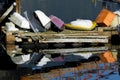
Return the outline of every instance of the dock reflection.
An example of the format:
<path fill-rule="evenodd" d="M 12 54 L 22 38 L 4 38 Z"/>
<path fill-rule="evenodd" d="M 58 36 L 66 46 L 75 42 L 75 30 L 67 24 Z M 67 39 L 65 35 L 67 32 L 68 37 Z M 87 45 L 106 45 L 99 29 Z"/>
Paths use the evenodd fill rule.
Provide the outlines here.
<path fill-rule="evenodd" d="M 115 77 L 116 77 L 116 80 L 119 79 L 120 71 L 119 59 L 120 57 L 120 50 L 118 46 L 117 47 L 113 46 L 109 48 L 109 46 L 105 46 L 101 45 L 100 46 L 82 47 L 76 47 L 78 48 L 70 47 L 65 48 L 47 49 L 42 49 L 42 50 L 37 47 L 39 50 L 35 50 L 34 45 L 30 46 L 26 46 L 26 48 L 23 44 L 22 46 L 18 48 L 18 46 L 16 47 L 6 48 L 8 49 L 7 53 L 11 59 L 12 62 L 17 65 L 16 70 L 19 76 L 20 78 L 21 76 L 21 80 L 98 80 L 111 79 Z M 99 56 L 102 55 L 102 57 L 104 53 L 109 51 L 111 53 L 108 55 L 112 55 L 113 56 L 109 59 L 104 60 Z M 115 59 L 111 61 L 111 58 Z M 27 49 L 25 52 L 24 49 Z M 110 49 L 111 48 L 113 49 Z M 115 48 L 117 49 L 114 49 Z"/>
<path fill-rule="evenodd" d="M 110 50 L 105 46 L 100 46 L 96 48 L 96 47 L 93 50 L 93 47 L 89 48 L 91 47 L 85 48 L 87 47 L 75 49 L 76 51 L 70 53 L 70 52 L 64 54 L 60 53 L 58 53 L 52 54 L 50 51 L 50 54 L 42 53 L 43 54 L 45 54 L 41 56 L 45 56 L 51 60 L 47 62 L 42 66 L 37 66 L 37 63 L 30 65 L 32 64 L 26 64 L 26 61 L 24 65 L 22 64 L 19 65 L 19 69 L 21 70 L 25 68 L 26 70 L 27 68 L 32 71 L 31 72 L 29 71 L 21 77 L 21 80 L 40 80 L 99 80 L 108 79 L 112 79 L 111 76 L 116 76 L 116 74 L 119 78 L 119 68 L 118 53 L 119 55 L 118 47 L 115 49 Z M 107 60 L 106 61 L 100 58 L 100 55 L 102 55 L 106 52 L 110 51 L 108 52 L 110 52 L 114 61 L 110 62 L 106 62 Z M 86 49 L 90 50 L 91 51 L 86 51 Z M 41 53 L 37 53 L 40 55 L 42 54 Z M 67 49 L 69 49 L 68 47 Z M 73 49 L 74 51 L 74 48 Z M 39 64 L 39 61 L 38 62 Z M 30 75 L 27 75 L 28 74 Z"/>

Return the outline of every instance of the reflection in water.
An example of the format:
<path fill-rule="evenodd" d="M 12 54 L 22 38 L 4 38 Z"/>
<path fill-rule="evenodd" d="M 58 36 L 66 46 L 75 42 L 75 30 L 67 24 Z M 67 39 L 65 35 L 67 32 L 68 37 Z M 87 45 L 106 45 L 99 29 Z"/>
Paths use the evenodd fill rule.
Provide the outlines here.
<path fill-rule="evenodd" d="M 118 68 L 119 74 L 120 76 L 120 49 L 118 49 L 117 59 L 118 63 Z"/>
<path fill-rule="evenodd" d="M 103 45 L 102 44 L 102 49 L 100 45 L 98 48 L 94 48 L 97 50 L 92 49 L 93 45 L 90 49 L 90 47 L 81 47 L 81 50 L 80 47 L 79 47 L 76 49 L 73 48 L 74 51 L 70 53 L 63 53 L 63 50 L 61 54 L 60 52 L 52 54 L 52 52 L 48 53 L 43 52 L 39 50 L 35 50 L 39 52 L 35 52 L 32 48 L 27 47 L 28 50 L 25 52 L 30 52 L 26 54 L 23 50 L 19 50 L 19 52 L 17 55 L 15 49 L 11 49 L 14 51 L 10 51 L 9 49 L 10 54 L 8 53 L 11 58 L 13 62 L 17 64 L 17 70 L 19 73 L 19 75 L 22 75 L 22 80 L 24 80 L 24 78 L 27 78 L 33 80 L 38 80 L 36 79 L 45 80 L 88 80 L 86 79 L 93 80 L 98 80 L 111 79 L 115 76 L 120 77 L 118 76 L 118 72 L 119 66 L 118 68 L 118 63 L 115 61 L 108 63 L 110 61 L 106 62 L 106 61 L 110 59 L 106 59 L 104 63 L 104 60 L 100 58 L 100 55 L 104 55 L 102 54 L 107 51 L 108 53 L 108 48 L 103 47 Z M 116 55 L 118 59 L 118 56 L 119 50 L 113 50 L 109 51 L 112 56 L 114 54 L 113 58 L 116 60 Z M 62 50 L 64 49 L 58 49 L 58 51 Z M 70 47 L 66 48 L 68 50 L 69 48 Z M 24 48 L 25 50 L 25 45 Z M 87 52 L 85 51 L 88 50 Z M 20 48 L 22 48 L 21 46 Z M 79 48 L 80 50 L 78 50 Z M 56 50 L 55 52 L 57 52 Z M 54 49 L 53 50 L 54 52 Z M 65 49 L 64 50 L 65 52 Z M 75 51 L 76 50 L 76 53 Z M 14 53 L 11 53 L 12 52 Z"/>
<path fill-rule="evenodd" d="M 49 53 L 51 54 L 43 53 L 38 50 L 36 50 L 40 52 L 34 52 L 30 50 L 33 48 L 27 49 L 31 52 L 28 54 L 24 53 L 19 51 L 20 54 L 16 54 L 15 48 L 14 50 L 13 48 L 11 52 L 10 50 L 7 52 L 10 52 L 9 56 L 8 56 L 10 61 L 7 62 L 11 62 L 11 63 L 4 65 L 5 66 L 12 65 L 8 68 L 10 68 L 10 71 L 7 71 L 10 73 L 8 73 L 5 71 L 4 70 L 5 74 L 10 74 L 12 79 L 15 80 L 20 77 L 20 75 L 22 76 L 22 80 L 24 80 L 24 78 L 27 78 L 31 80 L 69 80 L 102 80 L 107 79 L 109 80 L 115 77 L 116 77 L 116 80 L 120 77 L 118 75 L 119 73 L 117 72 L 120 72 L 120 69 L 117 62 L 110 62 L 112 63 L 104 62 L 105 61 L 100 58 L 101 53 L 103 55 L 104 52 L 108 51 L 108 48 L 103 48 L 103 45 L 102 48 L 96 48 L 96 54 L 95 52 L 94 54 L 95 50 L 88 47 L 89 52 L 88 50 L 86 53 L 87 47 L 83 48 L 79 51 L 77 50 L 79 49 L 72 49 L 77 51 L 76 53 L 72 53 L 74 52 L 68 54 L 67 52 L 66 54 L 60 53 L 54 53 L 56 54 Z M 114 55 L 113 58 L 119 62 L 119 49 L 117 50 L 112 50 L 111 49 L 110 54 Z M 1 52 L 1 53 L 5 53 L 3 49 Z M 1 62 L 3 59 L 4 58 L 1 58 Z M 4 78 L 5 77 L 0 76 L 3 78 Z M 84 49 L 86 50 L 84 51 L 83 49 Z M 14 75 L 14 77 L 11 76 Z M 8 75 L 8 77 L 7 80 L 9 77 Z M 68 47 L 67 49 L 69 49 Z M 7 58 L 6 56 L 5 58 Z M 11 56 L 11 60 L 10 58 Z M 107 60 L 109 60 L 108 58 Z M 5 70 L 7 70 L 6 68 Z M 1 79 L 3 80 L 5 79 Z M 12 52 L 14 53 L 11 53 Z M 15 75 L 16 74 L 18 75 Z"/>
<path fill-rule="evenodd" d="M 25 77 L 29 79 L 33 79 L 37 80 L 35 79 L 46 80 L 70 80 L 68 79 L 73 80 L 88 80 L 86 79 L 91 80 L 103 80 L 109 78 L 107 79 L 111 79 L 108 77 L 113 76 L 118 74 L 117 69 L 117 64 L 115 63 L 104 63 L 100 61 L 91 61 L 93 62 L 82 63 L 77 65 L 73 67 L 66 67 L 66 68 L 64 67 L 52 70 L 50 70 L 50 71 L 46 73 L 44 72 L 45 73 L 40 73 L 33 75 L 31 75 L 23 77 L 23 80 L 24 80 Z"/>

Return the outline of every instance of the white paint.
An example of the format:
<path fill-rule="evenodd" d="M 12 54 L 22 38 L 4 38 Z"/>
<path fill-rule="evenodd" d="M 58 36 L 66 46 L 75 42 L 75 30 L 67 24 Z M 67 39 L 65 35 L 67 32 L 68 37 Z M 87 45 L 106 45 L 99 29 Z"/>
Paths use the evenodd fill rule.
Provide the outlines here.
<path fill-rule="evenodd" d="M 44 13 L 42 11 L 38 10 L 36 10 L 35 13 L 39 20 L 46 29 L 49 29 L 51 24 L 50 22 L 51 22 L 50 18 Z"/>
<path fill-rule="evenodd" d="M 19 29 L 15 27 L 15 25 L 11 22 L 7 22 L 6 21 L 5 26 L 6 31 L 19 31 Z"/>
<path fill-rule="evenodd" d="M 18 13 L 16 12 L 14 12 L 9 18 L 9 20 L 16 24 L 18 26 L 25 29 L 30 29 L 30 26 L 28 21 L 22 16 Z"/>

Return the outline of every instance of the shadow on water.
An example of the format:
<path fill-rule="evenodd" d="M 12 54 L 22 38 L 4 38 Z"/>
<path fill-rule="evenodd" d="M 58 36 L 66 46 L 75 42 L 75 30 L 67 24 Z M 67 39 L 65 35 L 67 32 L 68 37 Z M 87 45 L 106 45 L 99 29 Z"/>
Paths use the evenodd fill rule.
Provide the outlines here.
<path fill-rule="evenodd" d="M 111 38 L 111 44 L 114 45 L 120 45 L 120 40 L 119 35 L 113 35 Z"/>

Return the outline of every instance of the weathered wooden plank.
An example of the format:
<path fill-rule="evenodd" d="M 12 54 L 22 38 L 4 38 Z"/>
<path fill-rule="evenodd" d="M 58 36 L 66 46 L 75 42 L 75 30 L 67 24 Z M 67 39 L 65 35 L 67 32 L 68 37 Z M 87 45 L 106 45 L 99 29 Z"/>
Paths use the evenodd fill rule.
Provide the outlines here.
<path fill-rule="evenodd" d="M 17 42 L 25 42 L 21 39 L 28 39 L 28 42 L 37 41 L 38 42 L 39 40 L 39 43 L 72 43 L 70 42 L 74 43 L 78 42 L 79 43 L 85 43 L 83 42 L 88 43 L 108 43 L 109 41 L 109 37 L 107 36 L 62 36 L 64 37 L 60 36 L 55 36 L 57 37 L 53 36 L 50 36 L 46 37 L 46 36 L 41 38 L 40 36 L 35 37 L 37 36 L 32 36 L 27 38 L 25 37 L 16 37 L 15 40 Z"/>
<path fill-rule="evenodd" d="M 0 18 L 0 24 L 8 15 L 14 8 L 14 2 L 6 11 Z"/>
<path fill-rule="evenodd" d="M 20 0 L 16 0 L 16 12 L 20 13 L 21 12 L 20 7 Z"/>
<path fill-rule="evenodd" d="M 108 43 L 109 42 L 109 38 L 106 37 L 104 36 L 102 36 L 101 38 L 100 37 L 95 37 L 95 36 L 94 37 L 86 36 L 86 38 L 85 37 L 81 37 L 79 36 L 79 37 L 68 37 L 68 38 L 55 38 L 55 37 L 46 38 L 45 37 L 43 39 L 39 39 L 39 37 L 32 37 L 32 38 L 28 37 L 28 44 L 29 42 L 33 42 L 33 41 L 39 41 L 39 43 L 76 43 L 77 41 L 78 43 Z M 22 38 L 17 37 L 15 39 L 13 38 L 14 40 L 11 39 L 12 40 L 12 43 L 14 41 L 14 42 L 23 42 L 24 43 L 24 41 L 22 39 L 24 39 L 24 37 Z M 7 40 L 9 44 L 11 41 L 10 41 L 10 37 L 8 37 L 8 40 Z M 11 36 L 12 37 L 12 36 Z M 14 36 L 13 37 L 14 37 Z"/>
<path fill-rule="evenodd" d="M 13 35 L 7 34 L 6 37 L 6 43 L 9 44 L 14 44 L 15 42 L 15 36 Z"/>
<path fill-rule="evenodd" d="M 111 39 L 112 34 L 117 34 L 117 31 L 112 31 L 113 28 L 111 28 L 103 27 L 99 28 L 105 31 L 98 31 L 100 30 L 96 31 L 97 30 L 93 31 L 83 31 L 67 30 L 65 29 L 64 31 L 60 32 L 56 32 L 50 31 L 38 33 L 28 32 L 21 31 L 17 32 L 16 31 L 14 32 L 6 32 L 6 34 L 11 34 L 8 36 L 14 36 L 15 38 L 14 42 L 23 42 L 24 44 L 24 40 L 27 39 L 28 43 L 34 42 L 45 43 L 72 43 L 70 42 L 75 43 L 77 42 L 82 43 L 109 43 L 110 37 Z M 4 29 L 3 31 L 5 32 Z"/>
<path fill-rule="evenodd" d="M 66 33 L 51 33 L 53 32 L 49 33 L 44 32 L 46 33 L 36 33 L 38 34 L 29 32 L 19 33 L 14 36 L 19 36 L 23 37 L 24 36 L 66 36 L 64 35 L 69 36 L 74 36 L 72 35 L 76 36 L 74 35 L 83 36 L 92 36 L 101 35 L 102 37 L 102 35 L 106 36 L 104 35 L 108 36 L 112 35 L 110 33 L 112 32 L 97 32 L 99 31 L 95 32 L 97 31 L 91 32 L 82 32 L 80 31 L 77 33 L 78 32 L 74 33 L 68 33 L 70 32 Z"/>
<path fill-rule="evenodd" d="M 39 43 L 76 43 L 74 42 L 83 43 L 108 43 L 108 39 L 83 39 L 77 38 L 79 39 L 51 39 L 43 40 L 39 40 Z"/>
<path fill-rule="evenodd" d="M 97 31 L 101 32 L 106 31 L 116 31 L 118 29 L 115 27 L 99 27 L 98 26 Z"/>
<path fill-rule="evenodd" d="M 46 33 L 48 34 L 44 33 L 31 33 L 27 32 L 29 33 L 23 32 L 22 34 L 22 32 L 15 34 L 8 32 L 10 34 L 15 36 L 16 37 L 15 40 L 17 42 L 22 42 L 22 39 L 27 39 L 28 37 L 28 42 L 31 41 L 29 42 L 35 41 L 39 41 L 41 43 L 48 43 L 46 42 L 50 43 L 55 42 L 57 43 L 62 42 L 90 42 L 101 43 L 99 42 L 104 43 L 108 43 L 110 36 L 111 36 L 109 32 L 105 33 L 107 32 L 102 33 L 104 32 L 100 33 L 96 32 L 98 33 L 93 32 L 95 33 L 81 33 L 81 32 L 73 34 L 67 33 L 63 34 L 55 33 L 48 33 L 50 34 Z"/>

